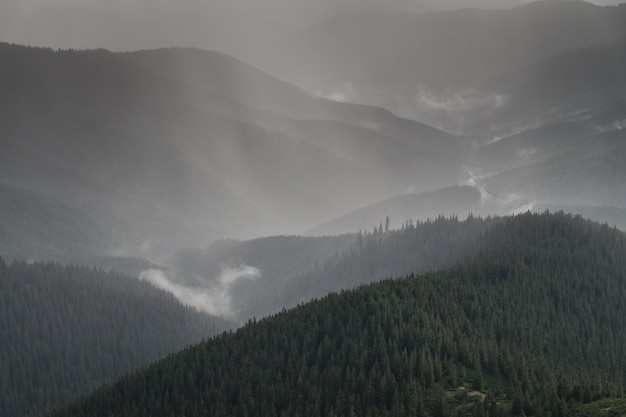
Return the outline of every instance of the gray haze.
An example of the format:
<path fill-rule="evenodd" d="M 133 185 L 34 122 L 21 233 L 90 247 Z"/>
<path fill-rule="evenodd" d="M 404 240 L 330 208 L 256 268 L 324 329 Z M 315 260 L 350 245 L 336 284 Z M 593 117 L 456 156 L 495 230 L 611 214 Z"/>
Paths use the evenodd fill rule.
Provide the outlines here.
<path fill-rule="evenodd" d="M 254 54 L 257 49 L 289 36 L 294 31 L 339 14 L 360 11 L 372 11 L 398 13 L 409 13 L 472 7 L 487 8 L 505 8 L 528 2 L 527 0 L 280 0 L 89 0 L 3 0 L 0 4 L 0 40 L 19 44 L 73 49 L 102 48 L 118 51 L 124 51 L 174 46 L 196 47 L 221 51 L 243 58 Z M 618 4 L 619 0 L 593 0 L 597 5 Z"/>

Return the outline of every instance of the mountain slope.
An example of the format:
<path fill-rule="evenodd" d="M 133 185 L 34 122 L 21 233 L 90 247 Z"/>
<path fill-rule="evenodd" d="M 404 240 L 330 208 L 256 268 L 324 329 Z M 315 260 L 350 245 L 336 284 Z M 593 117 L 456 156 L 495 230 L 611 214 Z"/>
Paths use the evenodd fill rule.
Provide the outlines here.
<path fill-rule="evenodd" d="M 137 416 L 186 415 L 368 415 L 469 415 L 568 415 L 602 397 L 618 395 L 624 383 L 624 299 L 626 264 L 626 239 L 623 233 L 577 218 L 561 215 L 525 215 L 501 221 L 483 235 L 480 244 L 482 254 L 479 259 L 444 272 L 382 283 L 332 295 L 191 348 L 100 390 L 90 397 L 56 411 L 53 416 L 103 416 L 129 414 Z"/>
<path fill-rule="evenodd" d="M 458 186 L 420 193 L 413 193 L 399 196 L 360 208 L 317 226 L 308 232 L 314 235 L 336 232 L 346 232 L 350 230 L 366 230 L 378 224 L 388 217 L 392 228 L 396 228 L 408 220 L 423 221 L 435 219 L 441 216 L 447 217 L 454 216 L 465 218 L 469 215 L 481 216 L 494 215 L 507 215 L 522 206 L 524 202 L 519 199 L 508 199 L 504 197 L 490 194 L 473 186 Z"/>
<path fill-rule="evenodd" d="M 227 329 L 231 324 L 222 319 L 199 313 L 182 306 L 171 296 L 133 278 L 84 267 L 65 267 L 58 264 L 15 262 L 7 265 L 0 258 L 0 355 L 2 365 L 0 373 L 0 416 L 12 417 L 36 415 L 87 393 L 103 383 L 111 381 L 146 364 Z"/>
<path fill-rule="evenodd" d="M 190 249 L 179 252 L 164 265 L 168 268 L 154 273 L 148 270 L 139 276 L 152 276 L 151 281 L 161 288 L 171 291 L 185 303 L 191 303 L 198 308 L 243 323 L 252 318 L 264 317 L 334 291 L 349 289 L 387 277 L 404 275 L 409 273 L 433 271 L 448 267 L 476 254 L 471 250 L 481 233 L 496 220 L 483 221 L 472 217 L 460 223 L 455 216 L 449 219 L 440 216 L 428 221 L 406 221 L 400 229 L 383 229 L 382 224 L 373 231 L 335 236 L 305 237 L 297 236 L 276 236 L 244 241 L 219 241 L 205 249 Z"/>
<path fill-rule="evenodd" d="M 498 217 L 483 220 L 475 217 L 481 213 L 514 211 L 523 202 L 486 194 L 473 187 L 462 187 L 398 198 L 369 207 L 338 219 L 328 229 L 339 229 L 352 225 L 361 229 L 359 233 L 332 237 L 328 236 L 318 237 L 279 236 L 245 241 L 229 241 L 219 242 L 206 249 L 185 250 L 176 255 L 166 264 L 168 268 L 162 274 L 168 281 L 209 295 L 205 304 L 209 306 L 216 304 L 213 299 L 218 296 L 229 300 L 228 307 L 220 312 L 242 323 L 254 317 L 260 318 L 324 295 L 330 292 L 351 289 L 386 278 L 414 273 L 431 272 L 454 266 L 478 256 L 481 236 L 489 228 L 501 221 Z M 535 205 L 534 210 L 561 210 L 622 227 L 624 210 L 617 208 L 574 206 Z M 259 273 L 254 279 L 241 279 L 228 284 L 223 283 L 225 274 L 243 268 L 252 268 Z M 454 213 L 446 218 L 433 207 L 467 207 L 462 222 Z M 385 215 L 406 209 L 408 214 L 401 226 L 397 226 L 398 220 L 383 221 Z M 431 210 L 432 216 L 428 219 L 424 211 Z"/>
<path fill-rule="evenodd" d="M 476 185 L 495 194 L 517 194 L 527 201 L 543 207 L 573 206 L 624 207 L 623 191 L 624 165 L 624 130 L 626 115 L 625 89 L 622 75 L 626 70 L 626 41 L 622 40 L 571 51 L 551 57 L 494 79 L 485 84 L 486 89 L 510 98 L 499 109 L 495 109 L 486 117 L 474 119 L 472 129 L 477 133 L 473 138 L 479 145 L 472 150 L 466 162 L 476 177 Z"/>
<path fill-rule="evenodd" d="M 0 100 L 1 182 L 49 194 L 83 213 L 113 236 L 115 248 L 112 254 L 160 257 L 181 247 L 202 246 L 222 237 L 250 237 L 265 234 L 300 230 L 353 207 L 414 187 L 426 187 L 453 183 L 462 153 L 455 138 L 420 123 L 398 118 L 382 109 L 334 102 L 312 96 L 223 54 L 189 49 L 168 49 L 118 54 L 103 51 L 56 51 L 0 44 L 0 86 L 4 92 Z M 408 159 L 414 164 L 388 163 Z"/>
<path fill-rule="evenodd" d="M 487 115 L 471 122 L 468 129 L 480 132 L 489 132 L 494 136 L 511 134 L 508 132 L 532 130 L 546 126 L 550 127 L 561 124 L 573 126 L 577 123 L 596 130 L 607 130 L 615 123 L 621 123 L 626 117 L 626 108 L 623 100 L 625 89 L 622 75 L 626 69 L 626 36 L 619 39 L 585 48 L 577 48 L 539 61 L 494 78 L 484 83 L 481 88 L 507 98 L 504 104 Z"/>
<path fill-rule="evenodd" d="M 112 249 L 111 236 L 91 219 L 79 210 L 74 208 L 43 193 L 0 183 L 0 254 L 6 259 L 38 259 L 50 257 L 57 257 L 71 253 L 77 258 L 94 253 L 106 253 Z"/>
<path fill-rule="evenodd" d="M 624 136 L 626 121 L 625 86 L 622 75 L 626 72 L 626 41 L 620 40 L 558 54 L 493 79 L 483 84 L 480 89 L 507 98 L 499 107 L 467 121 L 468 140 L 475 143 L 464 162 L 465 174 L 459 177 L 460 182 L 475 186 L 474 197 L 453 188 L 434 192 L 400 196 L 350 212 L 328 223 L 329 227 L 357 229 L 370 226 L 388 215 L 397 221 L 424 216 L 456 213 L 462 215 L 470 211 L 476 214 L 506 214 L 520 208 L 573 206 L 624 207 Z M 446 193 L 449 203 L 443 203 Z"/>
<path fill-rule="evenodd" d="M 626 200 L 623 198 L 625 171 L 623 162 L 626 154 L 626 146 L 623 133 L 616 131 L 592 137 L 569 149 L 537 163 L 507 170 L 485 180 L 487 186 L 504 192 L 514 189 L 545 203 L 550 202 L 558 204 L 583 205 L 598 205 L 626 207 Z"/>

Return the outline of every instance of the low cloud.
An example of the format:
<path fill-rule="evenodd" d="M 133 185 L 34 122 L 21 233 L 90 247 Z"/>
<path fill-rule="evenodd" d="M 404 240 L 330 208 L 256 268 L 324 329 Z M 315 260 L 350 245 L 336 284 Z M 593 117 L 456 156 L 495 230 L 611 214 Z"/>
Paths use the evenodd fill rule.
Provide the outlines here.
<path fill-rule="evenodd" d="M 600 133 L 607 133 L 615 131 L 620 131 L 626 129 L 626 119 L 622 119 L 624 120 L 617 120 L 612 123 L 605 125 L 599 126 L 595 126 L 595 130 L 599 132 Z"/>
<path fill-rule="evenodd" d="M 493 194 L 487 191 L 485 187 L 481 185 L 476 187 L 479 191 L 481 195 L 481 205 L 483 208 L 487 208 L 496 213 L 513 215 L 532 211 L 536 205 L 534 201 L 530 201 L 522 195 L 514 192 Z"/>
<path fill-rule="evenodd" d="M 139 279 L 150 283 L 156 287 L 173 294 L 182 304 L 196 308 L 198 310 L 214 315 L 228 318 L 236 315 L 237 311 L 234 310 L 231 292 L 234 285 L 241 280 L 257 280 L 261 275 L 260 271 L 256 268 L 245 265 L 240 265 L 236 267 L 224 267 L 219 277 L 208 287 L 198 287 L 188 286 L 177 282 L 168 277 L 167 271 L 156 269 L 150 269 L 140 273 Z"/>
<path fill-rule="evenodd" d="M 491 172 L 485 172 L 478 168 L 465 168 L 466 175 L 464 179 L 460 181 L 460 185 L 471 186 L 469 187 L 479 188 L 478 185 L 481 181 L 495 174 Z"/>
<path fill-rule="evenodd" d="M 350 82 L 346 82 L 341 85 L 329 91 L 319 90 L 315 91 L 315 95 L 319 97 L 324 98 L 335 101 L 342 102 L 355 102 L 356 92 L 354 85 Z"/>
<path fill-rule="evenodd" d="M 487 92 L 469 88 L 451 92 L 437 93 L 421 87 L 411 96 L 393 96 L 391 109 L 400 116 L 419 121 L 456 135 L 467 134 L 478 120 L 489 115 L 492 111 L 504 107 L 508 100 L 506 95 Z"/>
<path fill-rule="evenodd" d="M 495 174 L 488 172 L 482 172 L 477 169 L 466 168 L 466 178 L 459 183 L 462 185 L 472 187 L 479 191 L 480 195 L 480 203 L 482 208 L 491 214 L 514 214 L 523 213 L 534 209 L 536 202 L 530 200 L 521 194 L 512 192 L 506 193 L 495 193 L 488 191 L 482 181 Z"/>
<path fill-rule="evenodd" d="M 421 89 L 416 96 L 416 101 L 420 110 L 426 112 L 442 112 L 454 115 L 470 112 L 490 110 L 500 108 L 506 104 L 505 96 L 491 93 L 484 92 L 474 89 L 467 89 L 449 94 L 444 94 L 438 95 Z"/>
<path fill-rule="evenodd" d="M 529 202 L 527 203 L 522 205 L 510 211 L 511 216 L 512 215 L 525 213 L 530 211 L 531 212 L 535 210 L 536 203 L 534 202 Z"/>
<path fill-rule="evenodd" d="M 490 130 L 501 132 L 494 135 L 484 144 L 488 145 L 499 141 L 503 139 L 524 133 L 528 131 L 535 130 L 540 128 L 544 126 L 544 122 L 540 120 L 535 120 L 534 122 L 521 126 L 517 126 L 511 127 L 505 130 L 499 127 L 493 126 Z"/>

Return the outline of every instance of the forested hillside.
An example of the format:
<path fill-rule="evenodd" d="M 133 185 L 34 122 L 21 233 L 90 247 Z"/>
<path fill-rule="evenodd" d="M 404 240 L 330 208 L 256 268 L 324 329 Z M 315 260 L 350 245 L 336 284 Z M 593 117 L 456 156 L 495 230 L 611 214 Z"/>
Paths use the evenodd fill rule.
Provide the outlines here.
<path fill-rule="evenodd" d="M 355 288 L 360 285 L 374 282 L 384 279 L 402 276 L 413 273 L 424 273 L 437 271 L 474 258 L 478 255 L 479 243 L 483 232 L 503 219 L 495 217 L 483 219 L 470 215 L 466 220 L 461 221 L 455 216 L 447 217 L 441 216 L 425 221 L 407 221 L 397 230 L 388 229 L 382 222 L 371 231 L 360 232 L 355 241 L 348 249 L 324 260 L 311 269 L 289 280 L 284 287 L 281 300 L 283 305 L 292 307 L 301 302 L 325 295 L 329 292 Z"/>
<path fill-rule="evenodd" d="M 117 378 L 166 355 L 219 333 L 230 326 L 223 320 L 184 308 L 172 296 L 138 280 L 121 275 L 83 267 L 66 267 L 52 263 L 35 263 L 15 262 L 8 265 L 0 258 L 0 417 L 15 417 L 36 415 L 87 393 L 103 383 Z"/>
<path fill-rule="evenodd" d="M 485 220 L 472 216 L 461 222 L 455 215 L 449 218 L 439 217 L 425 221 L 406 221 L 401 228 L 394 230 L 389 227 L 390 222 L 382 222 L 370 231 L 335 236 L 313 237 L 289 236 L 276 236 L 246 241 L 220 241 L 203 250 L 199 249 L 182 251 L 171 259 L 167 265 L 170 269 L 164 272 L 170 280 L 184 285 L 211 291 L 219 282 L 224 267 L 242 265 L 251 266 L 259 270 L 259 278 L 252 280 L 240 280 L 228 288 L 232 301 L 233 318 L 242 323 L 253 317 L 260 318 L 324 295 L 331 291 L 350 289 L 385 278 L 401 276 L 415 272 L 423 273 L 443 269 L 476 255 L 474 249 L 482 231 L 500 219 L 490 218 Z"/>
<path fill-rule="evenodd" d="M 624 401 L 615 398 L 623 394 L 626 365 L 626 310 L 626 237 L 623 232 L 569 215 L 547 214 L 526 214 L 498 221 L 481 233 L 475 250 L 477 258 L 445 271 L 386 281 L 331 295 L 207 341 L 104 387 L 91 396 L 53 412 L 53 416 L 302 416 L 446 416 L 450 415 L 531 416 L 606 415 L 624 408 Z"/>

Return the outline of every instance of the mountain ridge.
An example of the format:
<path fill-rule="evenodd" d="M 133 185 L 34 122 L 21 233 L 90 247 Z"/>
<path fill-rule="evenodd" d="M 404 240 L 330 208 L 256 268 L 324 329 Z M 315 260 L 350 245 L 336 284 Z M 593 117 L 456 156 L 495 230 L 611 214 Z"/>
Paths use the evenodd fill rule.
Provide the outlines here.
<path fill-rule="evenodd" d="M 461 155 L 458 139 L 423 124 L 398 118 L 385 110 L 361 105 L 339 103 L 315 97 L 226 55 L 192 49 L 167 49 L 129 53 L 113 53 L 106 51 L 57 51 L 3 44 L 2 86 L 7 87 L 0 104 L 3 110 L 1 136 L 5 151 L 1 157 L 0 180 L 50 194 L 81 211 L 115 235 L 116 255 L 161 258 L 184 246 L 201 246 L 223 237 L 251 237 L 275 232 L 295 232 L 349 206 L 408 188 L 450 182 Z M 384 161 L 412 156 L 420 164 L 389 164 Z M 311 127 L 314 123 L 334 140 L 323 142 Z M 369 145 L 362 148 L 360 135 L 368 132 Z M 336 146 L 354 157 L 347 159 L 337 153 Z M 350 197 L 344 194 L 349 184 L 355 190 Z"/>
<path fill-rule="evenodd" d="M 97 391 L 94 395 L 55 411 L 51 416 L 104 416 L 130 412 L 137 416 L 181 413 L 188 415 L 230 415 L 237 413 L 256 415 L 343 415 L 372 413 L 382 415 L 467 413 L 477 415 L 537 415 L 577 413 L 585 407 L 598 407 L 595 401 L 605 398 L 618 404 L 624 380 L 623 299 L 626 237 L 624 233 L 570 215 L 546 214 L 526 214 L 503 219 L 483 234 L 479 259 L 439 273 L 384 281 L 326 297 L 261 321 L 251 320 L 245 328 L 193 347 Z M 470 387 L 479 393 L 478 401 L 468 400 L 462 393 Z"/>

